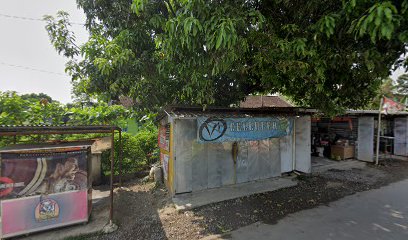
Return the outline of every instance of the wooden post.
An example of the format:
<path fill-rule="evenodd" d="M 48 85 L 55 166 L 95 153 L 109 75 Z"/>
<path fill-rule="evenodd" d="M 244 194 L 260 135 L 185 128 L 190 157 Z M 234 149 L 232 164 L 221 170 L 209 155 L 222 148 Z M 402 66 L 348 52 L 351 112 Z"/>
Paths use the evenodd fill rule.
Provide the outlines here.
<path fill-rule="evenodd" d="M 292 139 L 293 137 L 292 142 L 292 171 L 295 171 L 296 169 L 296 120 L 298 117 L 299 116 L 295 116 L 293 119 L 293 123 L 292 132 L 293 130 Z"/>
<path fill-rule="evenodd" d="M 123 146 L 122 145 L 122 132 L 123 131 L 119 130 L 119 160 L 118 158 L 119 162 L 119 183 L 121 188 L 122 186 L 122 163 L 123 159 L 122 150 Z"/>
<path fill-rule="evenodd" d="M 113 222 L 113 185 L 114 167 L 114 130 L 112 130 L 111 133 L 112 134 L 111 139 L 111 167 L 110 184 L 110 216 L 109 214 L 110 224 L 114 223 Z"/>
<path fill-rule="evenodd" d="M 376 165 L 380 164 L 379 163 L 379 155 L 380 139 L 381 122 L 381 114 L 383 102 L 383 98 L 382 96 L 380 103 L 378 119 L 377 133 L 376 150 Z"/>

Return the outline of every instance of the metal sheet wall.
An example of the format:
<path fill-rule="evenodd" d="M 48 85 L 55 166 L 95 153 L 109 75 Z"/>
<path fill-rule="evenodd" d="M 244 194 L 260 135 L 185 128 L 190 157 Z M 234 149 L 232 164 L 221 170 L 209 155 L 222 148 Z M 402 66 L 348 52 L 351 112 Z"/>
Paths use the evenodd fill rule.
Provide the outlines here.
<path fill-rule="evenodd" d="M 195 120 L 186 119 L 186 120 L 174 120 L 175 134 L 174 139 L 175 149 L 174 167 L 175 171 L 174 173 L 175 181 L 175 193 L 192 192 L 192 180 L 193 158 L 193 140 L 197 137 L 196 126 L 197 125 Z"/>
<path fill-rule="evenodd" d="M 276 138 L 258 141 L 238 142 L 238 154 L 235 164 L 232 154 L 233 142 L 203 144 L 197 143 L 197 123 L 195 119 L 177 119 L 174 124 L 175 130 L 174 142 L 175 158 L 175 170 L 174 174 L 175 180 L 175 193 L 181 193 L 201 190 L 209 188 L 214 188 L 233 184 L 246 182 L 278 176 L 281 174 L 281 164 L 280 139 Z"/>
<path fill-rule="evenodd" d="M 208 148 L 208 144 L 201 144 L 194 141 L 192 147 L 192 155 L 194 160 L 192 166 L 192 191 L 196 191 L 209 188 L 208 187 L 208 160 L 207 162 L 208 157 L 208 153 L 207 148 Z M 178 173 L 181 174 L 183 173 Z"/>
<path fill-rule="evenodd" d="M 374 160 L 374 117 L 360 117 L 358 123 L 358 134 L 357 159 L 359 160 L 371 162 L 375 161 Z"/>
<path fill-rule="evenodd" d="M 221 184 L 222 186 L 234 184 L 235 182 L 235 176 L 236 172 L 234 160 L 232 154 L 232 143 L 230 142 L 225 142 L 227 143 L 218 144 L 217 159 L 220 159 L 219 160 L 221 164 Z"/>
<path fill-rule="evenodd" d="M 394 121 L 394 153 L 395 155 L 406 156 L 408 155 L 408 145 L 407 141 L 408 135 L 408 118 L 404 117 L 405 118 L 395 118 Z"/>
<path fill-rule="evenodd" d="M 311 116 L 301 116 L 303 117 L 295 118 L 295 158 L 296 160 L 295 165 L 295 169 L 300 172 L 309 173 L 311 172 Z"/>
<path fill-rule="evenodd" d="M 293 134 L 280 138 L 279 145 L 280 143 L 280 151 L 281 167 L 281 171 L 282 173 L 286 172 L 290 172 L 293 171 Z"/>
<path fill-rule="evenodd" d="M 265 162 L 265 166 L 268 166 L 267 172 L 265 176 L 268 178 L 273 177 L 280 176 L 282 172 L 281 172 L 280 143 L 280 139 L 278 138 L 271 138 L 273 139 L 266 140 L 268 143 L 269 150 L 267 154 L 268 154 L 266 159 L 267 161 L 267 165 Z"/>
<path fill-rule="evenodd" d="M 248 156 L 249 146 L 248 142 L 239 142 L 238 145 L 237 165 L 236 175 L 236 181 L 237 183 L 241 183 L 248 182 L 249 180 L 248 170 L 249 166 L 249 160 Z"/>

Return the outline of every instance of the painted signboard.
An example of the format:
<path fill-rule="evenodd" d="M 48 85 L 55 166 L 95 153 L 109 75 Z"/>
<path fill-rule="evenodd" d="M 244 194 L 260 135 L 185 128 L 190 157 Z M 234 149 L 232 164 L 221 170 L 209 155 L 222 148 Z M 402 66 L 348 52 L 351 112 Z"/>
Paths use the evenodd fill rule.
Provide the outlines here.
<path fill-rule="evenodd" d="M 168 128 L 167 130 L 166 126 L 160 126 L 159 130 L 158 139 L 159 148 L 164 150 L 169 151 L 169 145 L 168 132 Z"/>
<path fill-rule="evenodd" d="M 45 195 L 39 195 L 35 196 L 1 201 L 2 225 L 2 232 L 1 237 L 8 237 L 15 236 L 31 232 L 39 231 L 53 228 L 88 221 L 88 190 L 80 190 L 82 191 L 77 191 Z"/>
<path fill-rule="evenodd" d="M 162 165 L 164 177 L 165 180 L 169 179 L 168 178 L 169 156 L 170 155 L 162 153 L 160 154 Z"/>
<path fill-rule="evenodd" d="M 71 148 L 63 150 L 44 152 L 29 151 L 27 152 L 4 152 L 0 153 L 1 165 L 0 192 L 0 199 L 6 199 L 22 197 L 43 194 L 50 194 L 85 189 L 88 187 L 87 174 L 87 151 L 83 149 Z"/>
<path fill-rule="evenodd" d="M 203 143 L 220 142 L 261 140 L 271 138 L 282 137 L 291 134 L 294 119 L 286 117 L 273 117 L 251 118 L 217 118 L 197 117 L 198 129 L 198 142 Z"/>

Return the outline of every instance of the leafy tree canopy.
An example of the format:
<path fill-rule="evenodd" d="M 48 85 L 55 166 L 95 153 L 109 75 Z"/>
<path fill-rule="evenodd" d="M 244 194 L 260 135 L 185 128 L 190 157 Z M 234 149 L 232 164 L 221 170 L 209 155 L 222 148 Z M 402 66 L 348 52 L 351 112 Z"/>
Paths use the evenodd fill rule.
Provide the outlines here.
<path fill-rule="evenodd" d="M 216 1 L 194 0 L 101 0 L 97 1 L 77 0 L 78 6 L 84 10 L 87 18 L 86 26 L 91 34 L 89 40 L 81 46 L 75 46 L 75 35 L 70 31 L 68 15 L 62 11 L 57 14 L 57 18 L 46 16 L 48 34 L 57 51 L 69 58 L 67 69 L 74 81 L 75 91 L 108 99 L 116 99 L 120 96 L 131 96 L 140 108 L 150 108 L 171 103 L 184 103 L 206 105 L 228 105 L 238 101 L 248 94 L 280 92 L 301 105 L 319 108 L 327 112 L 335 112 L 343 109 L 364 107 L 374 97 L 382 79 L 388 76 L 391 68 L 408 64 L 402 56 L 407 52 L 408 34 L 408 0 L 389 1 L 357 0 L 342 1 L 322 0 L 295 1 L 287 0 L 222 0 Z"/>
<path fill-rule="evenodd" d="M 366 109 L 379 109 L 380 103 L 381 100 L 384 96 L 388 98 L 393 99 L 396 101 L 400 101 L 400 99 L 396 96 L 395 92 L 396 86 L 392 78 L 389 77 L 384 79 L 383 78 L 381 86 L 377 89 L 377 93 L 375 97 L 372 99 L 371 103 L 367 105 Z"/>
<path fill-rule="evenodd" d="M 63 124 L 74 125 L 110 125 L 108 124 L 115 125 L 122 127 L 126 126 L 128 118 L 140 118 L 140 116 L 127 109 L 120 105 L 113 105 L 109 106 L 105 103 L 99 103 L 92 106 L 87 106 L 75 105 L 67 106 L 55 101 L 50 102 L 41 100 L 47 98 L 41 98 L 39 101 L 36 97 L 32 98 L 26 96 L 38 96 L 35 94 L 28 94 L 20 95 L 13 91 L 0 92 L 0 125 L 41 125 L 48 124 L 59 125 Z M 155 116 L 147 116 L 149 119 Z"/>
<path fill-rule="evenodd" d="M 397 85 L 396 89 L 397 93 L 406 96 L 408 96 L 408 74 L 403 74 L 399 76 L 397 80 Z"/>
<path fill-rule="evenodd" d="M 22 94 L 21 97 L 23 100 L 36 101 L 46 100 L 50 103 L 54 101 L 50 96 L 44 93 L 31 93 L 27 94 Z"/>
<path fill-rule="evenodd" d="M 125 130 L 130 119 L 137 120 L 134 124 L 138 127 L 132 134 L 124 132 L 122 136 L 123 143 L 122 148 L 123 152 L 119 153 L 119 144 L 118 138 L 115 138 L 115 174 L 118 174 L 118 164 L 119 154 L 123 157 L 123 172 L 129 173 L 146 169 L 149 165 L 158 159 L 157 138 L 157 129 L 153 121 L 155 115 L 148 115 L 143 117 L 120 105 L 108 105 L 105 103 L 97 103 L 92 106 L 84 106 L 79 103 L 69 106 L 61 104 L 56 101 L 39 101 L 42 99 L 48 99 L 42 94 L 28 94 L 20 95 L 13 91 L 8 91 L 4 92 L 0 91 L 0 125 L 37 125 L 52 124 L 57 125 L 61 124 L 74 125 L 97 125 L 108 124 L 118 126 Z M 0 147 L 7 146 L 18 142 L 31 143 L 43 143 L 47 141 L 66 141 L 81 140 L 105 136 L 107 134 L 59 135 L 40 135 L 0 137 Z M 110 172 L 110 151 L 102 153 L 102 168 L 105 174 Z"/>

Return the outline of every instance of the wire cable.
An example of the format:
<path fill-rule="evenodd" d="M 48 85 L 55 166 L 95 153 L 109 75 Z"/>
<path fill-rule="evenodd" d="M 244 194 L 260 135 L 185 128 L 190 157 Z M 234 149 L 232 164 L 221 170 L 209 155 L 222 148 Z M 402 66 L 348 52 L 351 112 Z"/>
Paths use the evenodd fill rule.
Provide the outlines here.
<path fill-rule="evenodd" d="M 0 13 L 0 17 L 10 18 L 15 19 L 27 20 L 34 21 L 40 21 L 44 22 L 45 21 L 44 19 L 36 18 L 25 17 L 12 15 L 4 14 Z M 84 24 L 75 22 L 69 22 L 70 24 L 75 25 L 79 25 L 84 26 Z"/>
<path fill-rule="evenodd" d="M 10 64 L 4 62 L 0 62 L 0 65 L 3 65 L 11 67 L 19 68 L 27 70 L 41 72 L 45 73 L 59 75 L 64 76 L 68 76 L 70 75 L 56 72 L 54 72 L 41 69 L 34 68 L 20 65 Z"/>

